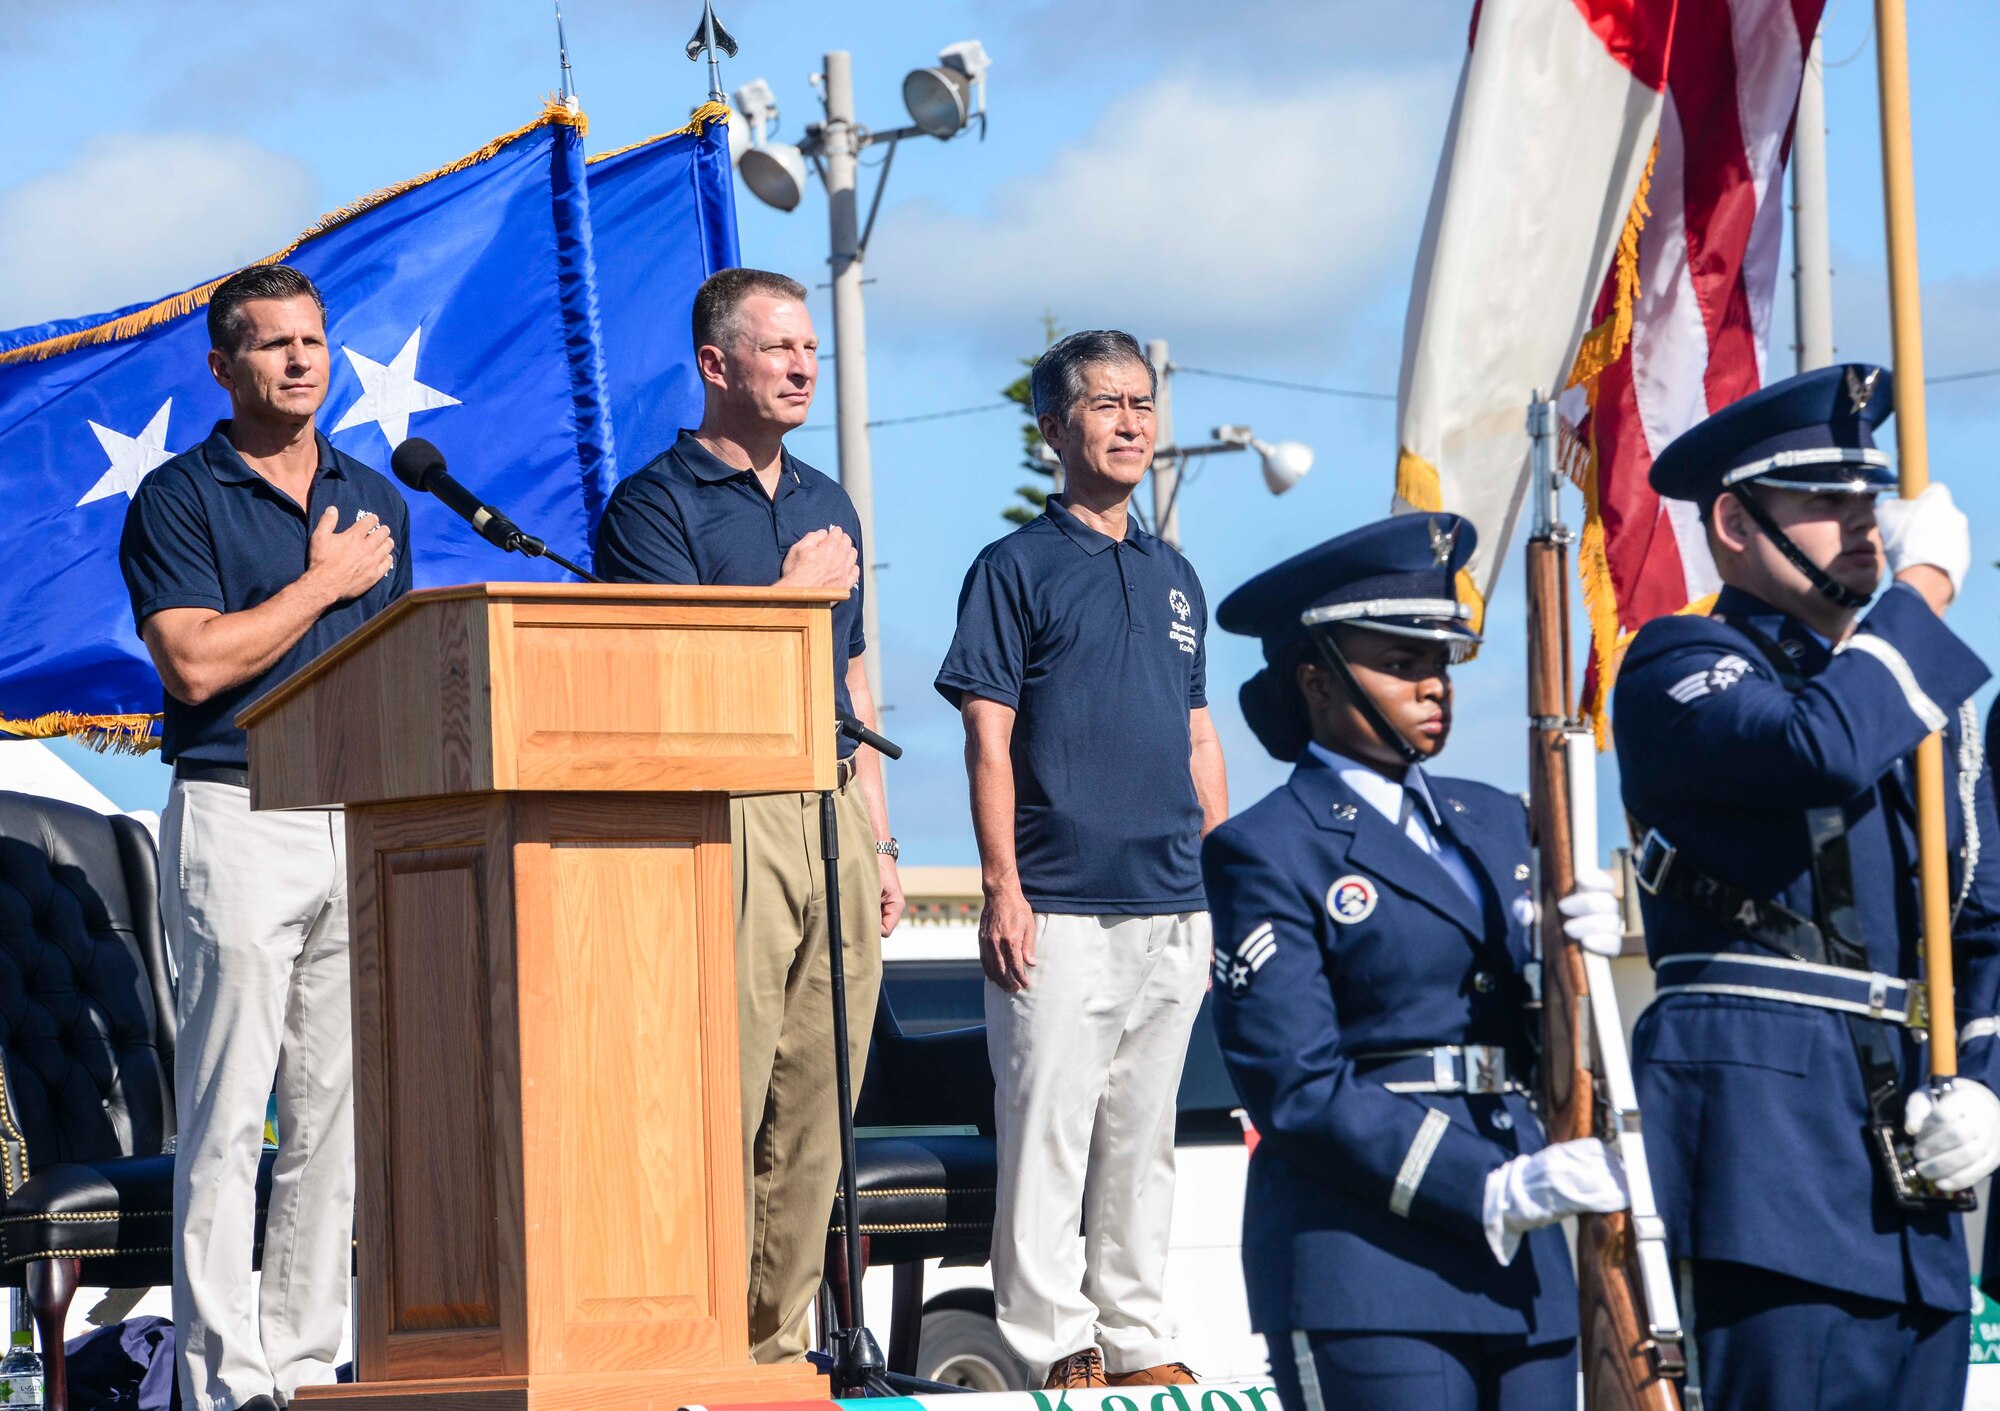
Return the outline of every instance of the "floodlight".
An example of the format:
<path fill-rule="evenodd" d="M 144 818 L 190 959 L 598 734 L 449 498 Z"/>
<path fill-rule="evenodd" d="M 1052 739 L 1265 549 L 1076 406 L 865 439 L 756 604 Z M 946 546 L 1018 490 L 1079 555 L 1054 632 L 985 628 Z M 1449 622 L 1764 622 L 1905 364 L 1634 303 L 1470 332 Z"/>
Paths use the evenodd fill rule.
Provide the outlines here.
<path fill-rule="evenodd" d="M 762 145 L 767 128 L 775 126 L 779 118 L 779 110 L 774 91 L 765 79 L 757 78 L 738 88 L 732 96 L 734 110 L 743 115 L 755 145 Z"/>
<path fill-rule="evenodd" d="M 729 156 L 732 168 L 739 165 L 743 156 L 754 145 L 748 122 L 733 104 L 730 109 L 727 125 L 727 133 Z"/>
<path fill-rule="evenodd" d="M 946 141 L 964 128 L 972 115 L 977 114 L 983 122 L 985 105 L 985 74 L 991 63 L 979 41 L 973 39 L 948 46 L 941 52 L 939 66 L 914 70 L 906 76 L 903 87 L 904 102 L 915 125 L 929 135 Z"/>
<path fill-rule="evenodd" d="M 743 154 L 738 169 L 745 183 L 759 200 L 781 211 L 791 211 L 799 205 L 806 181 L 805 159 L 799 148 L 793 144 L 775 143 L 751 148 Z"/>
<path fill-rule="evenodd" d="M 1310 471 L 1314 458 L 1313 449 L 1303 442 L 1289 441 L 1272 444 L 1253 438 L 1249 444 L 1261 457 L 1263 478 L 1270 493 L 1280 496 L 1297 484 Z"/>

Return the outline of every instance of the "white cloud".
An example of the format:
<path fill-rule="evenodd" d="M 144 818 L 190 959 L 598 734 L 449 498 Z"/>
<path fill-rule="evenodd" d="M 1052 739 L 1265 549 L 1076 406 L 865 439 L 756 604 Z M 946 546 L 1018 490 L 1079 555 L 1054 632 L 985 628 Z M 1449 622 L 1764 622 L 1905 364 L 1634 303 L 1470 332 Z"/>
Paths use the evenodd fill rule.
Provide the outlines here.
<path fill-rule="evenodd" d="M 1229 100 L 1243 89 L 1212 74 L 1164 77 L 1124 95 L 1073 145 L 1055 154 L 1041 173 L 1000 186 L 980 216 L 950 214 L 917 202 L 885 216 L 870 254 L 871 273 L 881 281 L 870 302 L 891 335 L 924 332 L 955 341 L 985 335 L 1016 348 L 1046 307 L 1070 328 L 1102 323 L 1170 331 L 1210 347 L 1292 336 L 1320 344 L 1338 335 L 1328 321 L 1384 283 L 1405 282 L 1449 107 L 1451 71 L 1433 65 L 1384 75 L 1336 74 L 1294 88 L 1290 97 L 1254 105 Z"/>
<path fill-rule="evenodd" d="M 123 134 L 97 138 L 84 146 L 72 164 L 0 191 L 0 328 L 92 313 L 172 293 L 280 249 L 317 215 L 315 182 L 302 163 L 235 136 Z"/>

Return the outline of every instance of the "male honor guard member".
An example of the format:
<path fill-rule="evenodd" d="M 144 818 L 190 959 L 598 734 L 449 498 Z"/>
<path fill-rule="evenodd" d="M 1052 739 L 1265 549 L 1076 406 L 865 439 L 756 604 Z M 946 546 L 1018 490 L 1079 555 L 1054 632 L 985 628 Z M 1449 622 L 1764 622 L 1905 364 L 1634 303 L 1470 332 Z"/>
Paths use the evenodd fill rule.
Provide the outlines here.
<path fill-rule="evenodd" d="M 1962 1405 L 1967 1367 L 1968 1259 L 1954 1198 L 2000 1164 L 2000 1102 L 1991 1089 L 2000 1055 L 2000 914 L 1992 788 L 1965 703 L 1989 672 L 1939 618 L 1970 558 L 1965 521 L 1941 485 L 1906 503 L 1874 501 L 1896 483 L 1871 434 L 1893 407 L 1888 373 L 1848 364 L 1793 377 L 1734 403 L 1672 442 L 1651 468 L 1659 494 L 1698 505 L 1723 587 L 1710 614 L 1656 618 L 1635 636 L 1614 693 L 1616 737 L 1625 803 L 1643 836 L 1637 875 L 1658 996 L 1636 1025 L 1634 1055 L 1653 1181 L 1692 1310 L 1691 1374 L 1709 1411 L 1767 1408 L 1944 1408 Z M 1924 736 L 1944 729 L 1962 1077 L 1927 1089 L 1911 755 Z M 1885 555 L 1896 582 L 1876 599 Z"/>
<path fill-rule="evenodd" d="M 1452 724 L 1449 666 L 1479 641 L 1452 586 L 1475 542 L 1472 527 L 1454 515 L 1407 515 L 1367 525 L 1274 567 L 1233 592 L 1216 614 L 1225 630 L 1261 637 L 1267 664 L 1241 691 L 1244 714 L 1267 751 L 1297 766 L 1289 782 L 1208 836 L 1202 862 L 1217 946 L 1213 996 L 1222 1050 L 1259 1136 L 1245 1197 L 1244 1263 L 1253 1327 L 1268 1339 L 1274 1379 L 1288 1411 L 1544 1411 L 1576 1402 L 1578 1298 L 1559 1221 L 1568 1214 L 1624 1208 L 1623 1171 L 1594 1138 L 1548 1146 L 1526 1098 L 1533 1023 L 1525 977 L 1534 918 L 1527 819 L 1521 799 L 1475 782 L 1428 775 Z M 1583 944 L 1615 951 L 1618 926 L 1603 880 L 1565 901 L 1566 930 Z"/>

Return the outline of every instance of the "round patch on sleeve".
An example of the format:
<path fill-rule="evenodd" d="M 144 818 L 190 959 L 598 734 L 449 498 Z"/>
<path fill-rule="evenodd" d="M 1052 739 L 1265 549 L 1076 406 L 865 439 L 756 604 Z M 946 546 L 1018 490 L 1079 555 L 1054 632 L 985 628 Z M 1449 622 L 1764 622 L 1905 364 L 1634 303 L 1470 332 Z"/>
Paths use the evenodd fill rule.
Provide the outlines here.
<path fill-rule="evenodd" d="M 1358 923 L 1372 914 L 1379 899 L 1377 887 L 1372 881 L 1360 875 L 1350 874 L 1336 880 L 1329 889 L 1326 899 L 1327 910 L 1332 920 L 1342 924 Z"/>

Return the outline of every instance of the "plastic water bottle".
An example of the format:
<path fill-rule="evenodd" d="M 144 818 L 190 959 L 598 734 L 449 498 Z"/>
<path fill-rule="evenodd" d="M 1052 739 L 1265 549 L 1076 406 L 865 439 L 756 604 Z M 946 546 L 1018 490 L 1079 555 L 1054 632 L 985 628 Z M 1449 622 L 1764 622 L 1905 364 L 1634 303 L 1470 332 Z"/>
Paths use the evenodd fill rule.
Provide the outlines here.
<path fill-rule="evenodd" d="M 27 1329 L 13 1332 L 11 1349 L 0 1363 L 0 1406 L 10 1409 L 23 1408 L 39 1411 L 44 1405 L 44 1372 L 42 1359 L 33 1348 L 33 1333 Z"/>

